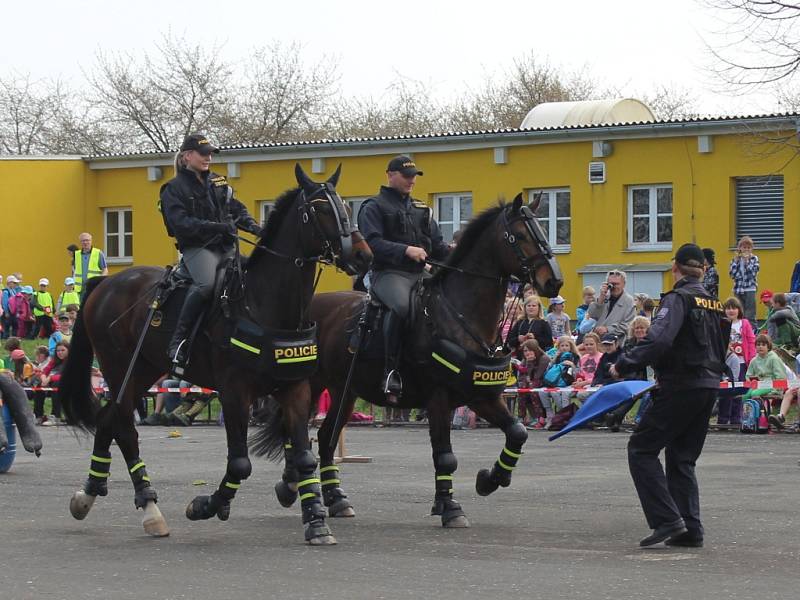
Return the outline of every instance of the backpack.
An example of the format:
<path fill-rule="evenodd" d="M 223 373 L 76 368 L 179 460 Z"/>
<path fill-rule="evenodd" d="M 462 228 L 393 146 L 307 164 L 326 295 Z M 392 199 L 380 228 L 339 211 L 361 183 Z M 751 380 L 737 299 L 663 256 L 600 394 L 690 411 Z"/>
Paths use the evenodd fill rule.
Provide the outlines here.
<path fill-rule="evenodd" d="M 561 362 L 550 364 L 543 377 L 543 385 L 546 387 L 564 387 L 569 385 L 575 381 L 575 372 L 574 368 L 564 364 Z M 563 354 L 559 360 L 574 360 L 571 352 Z"/>
<path fill-rule="evenodd" d="M 561 409 L 553 416 L 547 429 L 549 431 L 559 431 L 565 427 L 570 421 L 577 411 L 578 408 L 575 403 L 571 402 L 568 405 Z"/>
<path fill-rule="evenodd" d="M 740 430 L 743 433 L 753 433 L 766 434 L 769 430 L 768 422 L 766 416 L 766 408 L 763 400 L 758 397 L 753 397 L 742 400 L 742 414 Z"/>

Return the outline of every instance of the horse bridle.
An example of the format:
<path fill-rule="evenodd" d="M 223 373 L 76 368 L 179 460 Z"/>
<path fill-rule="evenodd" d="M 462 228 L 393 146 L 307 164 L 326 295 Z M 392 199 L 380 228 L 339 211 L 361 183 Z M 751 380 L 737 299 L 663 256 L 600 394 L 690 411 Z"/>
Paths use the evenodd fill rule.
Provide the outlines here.
<path fill-rule="evenodd" d="M 525 278 L 532 282 L 534 273 L 540 266 L 548 265 L 553 273 L 558 273 L 559 269 L 551 248 L 532 210 L 527 206 L 521 206 L 519 214 L 509 218 L 507 209 L 503 211 L 504 238 L 515 254 L 520 264 Z M 537 246 L 539 251 L 539 255 L 527 255 L 517 237 L 511 229 L 512 225 L 517 222 L 522 222 L 528 234 Z"/>
<path fill-rule="evenodd" d="M 311 194 L 312 200 L 307 195 L 305 189 L 300 190 L 303 200 L 300 210 L 303 212 L 302 219 L 304 223 L 311 222 L 314 229 L 323 241 L 323 251 L 318 260 L 327 264 L 333 264 L 337 257 L 333 244 L 317 220 L 315 203 L 325 203 L 331 207 L 336 223 L 341 248 L 339 258 L 347 275 L 357 275 L 357 269 L 350 264 L 353 250 L 352 235 L 357 229 L 352 226 L 343 201 L 330 182 L 319 183 L 320 189 Z M 320 198 L 314 197 L 321 193 L 324 197 Z"/>

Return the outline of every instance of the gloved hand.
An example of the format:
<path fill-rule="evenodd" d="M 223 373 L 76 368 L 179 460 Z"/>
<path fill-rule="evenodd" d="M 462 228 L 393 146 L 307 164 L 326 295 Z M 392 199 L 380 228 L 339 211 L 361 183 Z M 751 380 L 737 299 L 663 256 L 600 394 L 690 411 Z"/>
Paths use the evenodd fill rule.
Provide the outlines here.
<path fill-rule="evenodd" d="M 237 235 L 237 230 L 236 226 L 232 223 L 211 223 L 208 227 L 210 231 L 216 234 L 221 234 L 226 241 L 235 239 Z"/>

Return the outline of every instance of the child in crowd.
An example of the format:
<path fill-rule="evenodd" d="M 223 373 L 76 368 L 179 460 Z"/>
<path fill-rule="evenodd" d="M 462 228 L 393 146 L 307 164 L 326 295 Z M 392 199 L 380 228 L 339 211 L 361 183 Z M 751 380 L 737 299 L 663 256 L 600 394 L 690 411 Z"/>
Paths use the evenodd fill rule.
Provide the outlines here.
<path fill-rule="evenodd" d="M 773 350 L 773 343 L 767 334 L 759 334 L 756 339 L 756 355 L 749 364 L 746 375 L 747 379 L 768 380 L 785 380 L 787 376 L 787 369 L 783 362 Z M 743 397 L 746 399 L 753 396 L 761 396 L 765 402 L 767 415 L 771 412 L 772 403 L 782 396 L 778 389 L 765 389 L 752 389 Z"/>
<path fill-rule="evenodd" d="M 12 309 L 16 319 L 17 329 L 17 335 L 21 338 L 32 338 L 31 333 L 35 334 L 34 329 L 34 325 L 35 319 L 32 312 L 31 305 L 31 298 L 33 294 L 33 287 L 25 285 L 19 288 L 19 293 L 10 299 L 9 304 Z"/>
<path fill-rule="evenodd" d="M 565 299 L 559 295 L 550 300 L 550 311 L 547 316 L 547 321 L 551 329 L 553 337 L 557 339 L 569 334 L 571 331 L 570 320 L 570 316 L 564 312 L 565 303 Z"/>
<path fill-rule="evenodd" d="M 42 371 L 42 386 L 47 387 L 57 387 L 59 382 L 64 365 L 69 353 L 69 349 L 70 345 L 68 341 L 62 340 L 56 344 L 54 355 Z M 53 401 L 52 412 L 51 416 L 41 425 L 47 425 L 56 424 L 61 416 L 61 407 L 57 394 L 50 394 Z"/>
<path fill-rule="evenodd" d="M 731 328 L 726 362 L 731 380 L 736 383 L 744 381 L 748 365 L 756 354 L 755 335 L 749 321 L 745 319 L 742 305 L 737 297 L 728 297 L 723 304 L 726 316 L 731 323 Z M 718 408 L 717 424 L 741 424 L 741 396 L 733 396 L 726 393 L 719 393 Z"/>
<path fill-rule="evenodd" d="M 788 307 L 788 299 L 786 294 L 782 293 L 777 293 L 772 297 L 773 311 L 767 320 L 767 333 L 773 341 L 773 345 L 789 350 L 792 354 L 796 354 L 797 348 L 797 333 L 800 328 L 800 321 L 792 308 Z"/>
<path fill-rule="evenodd" d="M 644 293 L 635 293 L 634 296 L 634 302 L 637 316 L 644 316 L 644 302 L 650 299 L 648 295 Z"/>
<path fill-rule="evenodd" d="M 544 352 L 553 347 L 553 336 L 549 323 L 543 318 L 543 307 L 538 296 L 530 296 L 524 303 L 524 316 L 515 323 L 511 328 L 506 339 L 506 346 L 515 352 L 515 356 L 520 361 L 525 360 L 520 347 L 527 339 L 536 339 Z"/>
<path fill-rule="evenodd" d="M 612 333 L 605 333 L 601 339 L 601 348 L 603 355 L 595 372 L 592 382 L 592 386 L 600 386 L 605 385 L 619 381 L 619 379 L 612 376 L 609 372 L 610 367 L 616 363 L 622 352 L 618 345 L 618 336 Z"/>
<path fill-rule="evenodd" d="M 586 387 L 591 385 L 596 371 L 599 365 L 603 355 L 600 349 L 600 338 L 595 332 L 589 332 L 584 336 L 583 343 L 584 350 L 580 357 L 579 366 L 575 382 L 573 384 L 574 387 Z M 581 398 L 580 392 L 578 397 Z"/>
<path fill-rule="evenodd" d="M 579 360 L 579 354 L 574 341 L 570 335 L 564 335 L 557 339 L 556 352 L 544 376 L 543 384 L 548 387 L 566 387 L 572 384 Z M 539 396 L 545 410 L 547 422 L 551 421 L 555 412 L 567 406 L 573 393 L 570 389 L 565 391 L 541 392 Z M 566 377 L 566 369 L 572 369 L 573 377 Z"/>
<path fill-rule="evenodd" d="M 550 359 L 534 339 L 524 341 L 522 348 L 525 359 L 518 367 L 519 379 L 519 388 L 541 388 L 544 374 L 550 364 Z M 541 401 L 537 392 L 526 392 L 520 394 L 518 400 L 518 414 L 525 426 L 532 424 L 538 429 L 543 427 L 545 423 L 544 417 L 545 413 Z"/>
<path fill-rule="evenodd" d="M 647 319 L 652 322 L 654 316 L 655 308 L 655 301 L 651 298 L 646 298 L 642 303 L 642 308 L 641 315 Z"/>
<path fill-rule="evenodd" d="M 31 380 L 31 387 L 37 387 L 42 385 L 43 371 L 49 362 L 50 353 L 47 347 L 42 345 L 37 347 L 34 356 L 34 374 Z M 48 419 L 44 414 L 44 403 L 46 395 L 44 391 L 39 390 L 32 392 L 34 406 L 34 414 L 37 424 L 41 425 Z"/>
<path fill-rule="evenodd" d="M 768 379 L 775 380 L 783 380 L 787 378 L 786 373 L 786 369 L 783 362 L 773 350 L 773 345 L 771 340 L 767 334 L 759 334 L 755 341 L 756 355 L 751 361 L 747 369 L 746 375 L 747 379 L 756 379 L 760 381 Z"/>
<path fill-rule="evenodd" d="M 67 311 L 58 315 L 58 330 L 56 331 L 50 336 L 49 341 L 48 349 L 51 356 L 55 356 L 56 345 L 62 341 L 70 341 L 72 334 L 72 322 Z"/>
<path fill-rule="evenodd" d="M 770 289 L 766 289 L 761 292 L 759 297 L 767 312 L 765 320 L 755 330 L 755 334 L 766 333 L 767 331 L 767 327 L 774 310 L 773 301 L 774 294 Z M 753 324 L 755 325 L 755 320 L 750 319 Z"/>
<path fill-rule="evenodd" d="M 13 367 L 12 369 L 15 381 L 24 387 L 30 386 L 30 380 L 34 372 L 34 368 L 24 351 L 20 347 L 11 351 L 10 356 Z"/>
<path fill-rule="evenodd" d="M 582 291 L 582 295 L 583 303 L 576 308 L 576 332 L 577 332 L 585 318 L 590 304 L 595 301 L 596 291 L 592 286 L 585 286 Z"/>

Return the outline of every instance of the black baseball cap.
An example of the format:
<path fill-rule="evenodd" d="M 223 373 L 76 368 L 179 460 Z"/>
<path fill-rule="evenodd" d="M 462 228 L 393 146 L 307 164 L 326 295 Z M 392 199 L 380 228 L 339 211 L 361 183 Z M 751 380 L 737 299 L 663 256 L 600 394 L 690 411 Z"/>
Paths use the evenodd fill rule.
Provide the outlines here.
<path fill-rule="evenodd" d="M 611 333 L 607 333 L 603 335 L 601 339 L 601 343 L 607 343 L 611 344 L 612 343 L 616 343 L 618 340 L 618 336 L 615 334 Z"/>
<path fill-rule="evenodd" d="M 408 156 L 404 155 L 400 155 L 391 159 L 387 167 L 387 171 L 396 171 L 408 176 L 417 175 L 422 176 L 423 172 L 417 169 L 415 162 Z"/>
<path fill-rule="evenodd" d="M 688 243 L 681 246 L 676 253 L 673 260 L 680 265 L 698 268 L 703 268 L 705 256 L 701 248 L 695 244 Z"/>
<path fill-rule="evenodd" d="M 194 133 L 185 137 L 182 144 L 181 143 L 180 151 L 186 151 L 193 150 L 205 155 L 209 155 L 213 153 L 218 154 L 220 148 L 214 147 L 204 134 L 200 133 Z"/>

